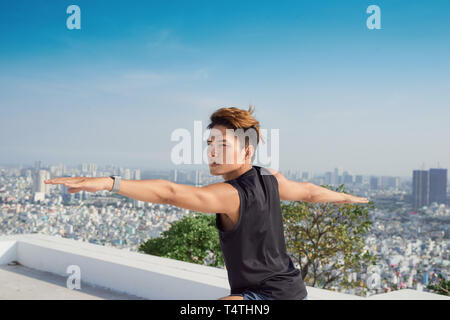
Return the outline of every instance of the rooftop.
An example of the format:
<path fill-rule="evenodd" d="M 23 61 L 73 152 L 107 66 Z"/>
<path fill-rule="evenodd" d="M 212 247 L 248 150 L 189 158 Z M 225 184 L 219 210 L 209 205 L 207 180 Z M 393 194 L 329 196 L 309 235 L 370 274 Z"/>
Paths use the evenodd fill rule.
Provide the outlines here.
<path fill-rule="evenodd" d="M 226 270 L 218 268 L 189 263 L 116 248 L 98 245 L 66 238 L 36 234 L 22 234 L 11 236 L 0 236 L 0 299 L 149 299 L 153 300 L 166 299 L 172 300 L 185 299 L 213 300 L 228 295 L 230 291 Z M 319 300 L 414 299 L 450 299 L 442 295 L 406 289 L 371 296 L 367 298 L 307 286 L 308 300 Z M 79 269 L 80 289 L 69 289 L 69 285 L 76 284 L 71 266 Z"/>

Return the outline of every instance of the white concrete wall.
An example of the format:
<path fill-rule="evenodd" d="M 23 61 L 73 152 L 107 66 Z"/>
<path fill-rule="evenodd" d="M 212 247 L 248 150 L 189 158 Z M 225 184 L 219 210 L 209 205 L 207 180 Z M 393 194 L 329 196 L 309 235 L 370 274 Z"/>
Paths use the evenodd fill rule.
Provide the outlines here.
<path fill-rule="evenodd" d="M 3 241 L 0 241 L 0 265 L 5 264 L 6 264 L 17 259 L 16 251 L 17 247 L 17 241 L 13 240 L 7 240 Z"/>
<path fill-rule="evenodd" d="M 113 248 L 62 238 L 35 234 L 14 236 L 16 242 L 0 236 L 0 252 L 5 253 L 0 256 L 1 265 L 14 260 L 27 267 L 68 277 L 67 267 L 71 265 L 79 266 L 81 273 L 81 282 L 108 288 L 118 292 L 123 292 L 150 299 L 215 299 L 229 294 L 229 288 L 226 271 L 222 269 L 204 266 Z M 11 249 L 15 244 L 16 250 Z"/>
<path fill-rule="evenodd" d="M 174 300 L 181 299 L 215 299 L 228 295 L 230 291 L 227 274 L 224 269 L 205 266 L 109 247 L 59 237 L 36 234 L 24 234 L 11 236 L 0 236 L 0 264 L 6 264 L 14 260 L 27 267 L 68 277 L 67 268 L 71 265 L 79 266 L 81 273 L 81 286 L 86 283 L 153 300 L 164 299 Z M 450 299 L 446 296 L 412 290 L 404 289 L 385 294 L 374 295 L 367 299 Z M 308 300 L 357 300 L 366 298 L 307 286 Z"/>

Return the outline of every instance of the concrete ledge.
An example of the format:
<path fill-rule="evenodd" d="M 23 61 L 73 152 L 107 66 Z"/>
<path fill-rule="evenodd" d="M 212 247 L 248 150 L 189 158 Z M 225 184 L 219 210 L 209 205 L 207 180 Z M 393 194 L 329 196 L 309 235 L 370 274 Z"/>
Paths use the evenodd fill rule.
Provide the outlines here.
<path fill-rule="evenodd" d="M 26 267 L 68 277 L 67 268 L 71 265 L 79 266 L 81 273 L 81 281 L 89 284 L 98 286 L 148 299 L 216 299 L 229 293 L 229 286 L 226 271 L 218 268 L 198 265 L 170 259 L 87 243 L 75 240 L 36 234 L 0 237 L 0 249 L 2 253 L 0 260 L 4 264 L 14 260 Z"/>
<path fill-rule="evenodd" d="M 118 293 L 116 291 L 103 288 L 82 283 L 79 289 L 75 289 L 71 290 L 67 288 L 67 278 L 65 277 L 15 264 L 9 265 L 0 265 L 0 300 L 106 300 L 139 300 L 143 298 L 130 295 Z"/>
<path fill-rule="evenodd" d="M 230 290 L 226 270 L 218 268 L 189 263 L 95 244 L 60 237 L 37 234 L 22 234 L 11 236 L 0 236 L 0 265 L 5 265 L 12 261 L 16 261 L 26 268 L 35 269 L 32 273 L 38 275 L 40 271 L 68 278 L 67 268 L 72 265 L 79 266 L 81 275 L 81 282 L 93 286 L 111 290 L 118 294 L 106 295 L 102 293 L 104 297 L 126 297 L 135 297 L 154 300 L 165 299 L 171 300 L 186 299 L 214 300 L 229 294 Z M 307 286 L 308 300 L 376 300 L 380 299 L 395 300 L 421 300 L 425 299 L 440 300 L 450 300 L 450 297 L 407 289 L 399 290 L 384 294 L 373 295 L 367 298 Z M 0 288 L 0 297 L 4 295 L 5 286 Z M 31 295 L 24 293 L 24 300 Z M 52 278 L 44 273 L 43 278 Z M 35 284 L 44 288 L 44 284 Z M 33 293 L 41 291 L 33 289 Z"/>
<path fill-rule="evenodd" d="M 450 300 L 450 297 L 433 293 L 420 291 L 409 289 L 400 289 L 402 290 L 397 290 L 382 294 L 373 295 L 365 299 L 372 300 Z"/>
<path fill-rule="evenodd" d="M 8 262 L 13 261 L 17 259 L 17 254 L 16 256 L 17 248 L 17 241 L 15 240 L 11 240 L 7 241 L 0 241 L 0 265 L 10 263 Z"/>

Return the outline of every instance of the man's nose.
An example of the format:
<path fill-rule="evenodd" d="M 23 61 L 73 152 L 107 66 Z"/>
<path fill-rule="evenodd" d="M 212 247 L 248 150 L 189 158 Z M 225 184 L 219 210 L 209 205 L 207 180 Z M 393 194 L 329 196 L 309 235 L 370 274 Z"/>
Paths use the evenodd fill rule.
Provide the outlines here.
<path fill-rule="evenodd" d="M 208 151 L 207 153 L 209 158 L 214 158 L 215 156 L 215 150 L 214 146 L 210 145 L 209 147 L 208 145 Z"/>

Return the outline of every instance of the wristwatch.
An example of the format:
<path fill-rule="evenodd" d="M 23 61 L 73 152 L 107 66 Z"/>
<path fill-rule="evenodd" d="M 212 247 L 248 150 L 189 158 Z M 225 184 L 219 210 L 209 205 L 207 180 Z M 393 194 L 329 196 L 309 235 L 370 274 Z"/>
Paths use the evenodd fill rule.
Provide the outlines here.
<path fill-rule="evenodd" d="M 113 187 L 111 191 L 112 193 L 116 193 L 118 192 L 120 188 L 120 184 L 121 176 L 119 175 L 114 175 L 110 176 L 114 181 Z"/>

